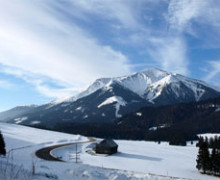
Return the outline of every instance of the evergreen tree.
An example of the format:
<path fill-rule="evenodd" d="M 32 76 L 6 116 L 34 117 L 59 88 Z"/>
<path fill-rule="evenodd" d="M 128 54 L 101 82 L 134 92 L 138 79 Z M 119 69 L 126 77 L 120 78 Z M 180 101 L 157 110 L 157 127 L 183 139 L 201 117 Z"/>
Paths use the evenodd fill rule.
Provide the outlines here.
<path fill-rule="evenodd" d="M 205 138 L 205 142 L 208 146 L 209 144 L 209 140 L 207 136 Z"/>
<path fill-rule="evenodd" d="M 196 166 L 198 169 L 203 171 L 203 173 L 207 173 L 207 171 L 211 174 L 218 175 L 219 177 L 220 173 L 220 137 L 215 136 L 214 138 L 210 138 L 209 140 L 208 138 L 202 139 L 200 136 L 198 144 L 197 142 L 197 145 L 199 145 L 199 152 L 197 158 L 197 166 Z M 211 155 L 209 155 L 209 151 L 208 148 L 211 148 L 212 150 Z"/>
<path fill-rule="evenodd" d="M 217 159 L 218 155 L 215 146 L 212 150 L 211 159 L 211 170 L 216 176 L 217 170 Z"/>
<path fill-rule="evenodd" d="M 202 147 L 200 146 L 204 143 L 204 139 L 201 135 L 199 138 L 198 144 L 197 142 L 196 147 Z"/>
<path fill-rule="evenodd" d="M 214 146 L 215 148 L 219 148 L 218 145 L 219 141 L 217 136 L 215 136 L 214 139 Z"/>
<path fill-rule="evenodd" d="M 215 141 L 212 136 L 209 140 L 208 146 L 210 147 L 208 148 L 212 148 L 215 147 Z"/>
<path fill-rule="evenodd" d="M 202 172 L 205 173 L 209 170 L 211 169 L 210 157 L 207 143 L 205 142 L 200 146 L 199 151 L 197 158 L 197 166 L 196 166 L 199 171 L 200 169 L 204 171 Z"/>
<path fill-rule="evenodd" d="M 220 149 L 220 135 L 219 137 L 216 144 L 218 145 L 216 145 L 217 149 Z"/>
<path fill-rule="evenodd" d="M 220 174 L 220 150 L 217 151 L 216 164 L 216 172 L 219 176 Z"/>
<path fill-rule="evenodd" d="M 0 155 L 6 155 L 5 144 L 4 139 L 0 131 Z"/>

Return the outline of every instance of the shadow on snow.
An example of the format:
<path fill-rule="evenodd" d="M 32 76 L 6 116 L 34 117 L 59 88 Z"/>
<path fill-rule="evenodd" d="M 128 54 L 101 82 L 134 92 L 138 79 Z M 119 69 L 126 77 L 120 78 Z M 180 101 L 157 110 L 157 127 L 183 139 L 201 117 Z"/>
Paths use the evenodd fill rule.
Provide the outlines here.
<path fill-rule="evenodd" d="M 119 153 L 117 153 L 112 156 L 115 156 L 125 158 L 138 159 L 142 160 L 157 161 L 162 161 L 163 159 L 162 158 L 152 157 L 141 155 L 136 154 L 132 154 L 117 152 Z"/>

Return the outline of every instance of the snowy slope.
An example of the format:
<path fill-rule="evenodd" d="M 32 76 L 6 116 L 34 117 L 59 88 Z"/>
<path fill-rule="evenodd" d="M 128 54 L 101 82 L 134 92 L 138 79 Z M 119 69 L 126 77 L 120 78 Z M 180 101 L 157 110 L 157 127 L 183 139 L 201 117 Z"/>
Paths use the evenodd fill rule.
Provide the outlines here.
<path fill-rule="evenodd" d="M 197 101 L 202 100 L 202 98 L 208 91 L 212 91 L 217 94 L 217 91 L 216 91 L 209 86 L 205 86 L 205 83 L 198 81 L 193 80 L 180 75 L 176 75 L 170 74 L 156 82 L 151 84 L 146 90 L 145 95 L 146 99 L 153 103 L 156 98 L 160 98 L 165 91 L 166 93 L 167 88 L 169 88 L 169 92 L 165 95 L 168 97 L 170 93 L 170 98 L 175 98 L 178 102 L 178 99 L 183 101 L 184 103 L 184 97 L 186 101 Z"/>
<path fill-rule="evenodd" d="M 26 113 L 31 111 L 37 107 L 37 105 L 31 105 L 27 106 L 19 106 L 9 110 L 10 111 L 5 111 L 1 113 L 0 114 L 0 121 L 5 121 L 16 118 L 19 116 L 21 116 Z"/>
<path fill-rule="evenodd" d="M 4 136 L 8 152 L 11 151 L 10 155 L 13 155 L 13 161 L 9 161 L 19 167 L 24 168 L 27 172 L 31 172 L 32 168 L 32 164 L 34 161 L 36 174 L 29 179 L 44 180 L 42 179 L 47 179 L 46 174 L 57 179 L 63 179 L 68 180 L 72 179 L 83 180 L 109 180 L 122 180 L 131 179 L 136 180 L 140 179 L 145 180 L 184 180 L 182 179 L 215 180 L 219 179 L 214 177 L 200 174 L 195 167 L 195 160 L 198 149 L 194 146 L 180 147 L 174 146 L 170 146 L 166 143 L 156 144 L 158 143 L 139 141 L 116 141 L 119 145 L 119 153 L 112 156 L 94 156 L 87 153 L 86 154 L 89 144 L 85 144 L 77 148 L 81 151 L 80 156 L 81 163 L 77 164 L 73 163 L 73 159 L 69 159 L 70 153 L 74 153 L 75 147 L 73 146 L 68 146 L 56 149 L 51 152 L 54 156 L 62 156 L 67 162 L 54 162 L 38 159 L 35 155 L 35 151 L 43 147 L 69 142 L 78 142 L 87 141 L 87 138 L 77 135 L 73 135 L 49 131 L 42 130 L 16 125 L 0 123 L 0 129 Z M 7 158 L 0 157 L 0 162 L 2 166 L 7 162 Z M 23 172 L 18 174 L 18 180 L 24 180 Z M 12 174 L 8 174 L 9 177 Z"/>
<path fill-rule="evenodd" d="M 3 134 L 9 138 L 16 139 L 27 142 L 28 143 L 34 144 L 38 144 L 43 143 L 48 145 L 48 144 L 52 145 L 55 144 L 73 142 L 84 141 L 88 141 L 88 138 L 78 135 L 72 135 L 64 133 L 57 132 L 46 130 L 44 130 L 33 128 L 17 125 L 4 123 L 0 123 L 0 130 Z M 8 150 L 12 148 L 14 148 L 14 146 L 9 146 L 6 142 L 6 147 Z"/>
<path fill-rule="evenodd" d="M 65 102 L 72 102 L 77 100 L 81 98 L 89 95 L 102 88 L 111 81 L 111 78 L 100 78 L 102 79 L 98 79 L 85 90 L 81 92 L 75 96 L 70 97 L 66 97 L 59 99 L 57 99 L 49 103 L 50 104 L 54 105 Z"/>
<path fill-rule="evenodd" d="M 111 97 L 107 99 L 102 103 L 99 105 L 98 104 L 98 108 L 102 108 L 100 107 L 104 106 L 108 104 L 111 104 L 115 102 L 116 102 L 115 106 L 116 110 L 115 115 L 118 119 L 119 118 L 122 116 L 118 113 L 120 109 L 120 106 L 124 106 L 126 105 L 126 101 L 124 101 L 122 97 L 116 96 L 112 96 L 114 97 Z"/>

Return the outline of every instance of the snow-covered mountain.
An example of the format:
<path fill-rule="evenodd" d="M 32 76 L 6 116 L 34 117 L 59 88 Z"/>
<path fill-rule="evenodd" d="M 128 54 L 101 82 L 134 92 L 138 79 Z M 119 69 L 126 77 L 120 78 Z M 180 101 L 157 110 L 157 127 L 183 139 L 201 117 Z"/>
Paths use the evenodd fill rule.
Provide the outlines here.
<path fill-rule="evenodd" d="M 158 98 L 169 88 L 170 93 L 175 94 L 177 100 L 179 98 L 183 99 L 188 98 L 192 99 L 185 101 L 198 101 L 204 99 L 211 90 L 214 94 L 219 92 L 219 89 L 211 86 L 202 81 L 188 78 L 178 74 L 173 74 L 156 68 L 152 68 L 145 71 L 140 72 L 127 76 L 112 78 L 104 78 L 98 79 L 92 84 L 84 91 L 75 96 L 71 97 L 67 99 L 59 99 L 51 103 L 54 104 L 65 102 L 72 102 L 89 95 L 102 88 L 109 89 L 113 83 L 116 83 L 138 95 L 142 98 L 154 104 L 154 101 Z M 162 103 L 165 104 L 170 104 L 168 103 Z M 185 91 L 190 91 L 188 93 Z M 191 97 L 186 97 L 189 96 Z"/>
<path fill-rule="evenodd" d="M 218 90 L 202 81 L 191 79 L 181 75 L 171 73 L 158 69 L 153 68 L 127 76 L 112 78 L 104 78 L 98 79 L 84 91 L 73 97 L 63 99 L 59 99 L 44 105 L 37 107 L 33 110 L 20 114 L 12 119 L 7 119 L 7 121 L 29 125 L 37 124 L 49 126 L 53 126 L 57 123 L 66 122 L 78 122 L 82 123 L 95 122 L 112 122 L 117 118 L 136 110 L 144 106 L 155 106 L 172 104 L 184 102 L 199 101 L 214 97 L 220 96 L 220 92 Z"/>
<path fill-rule="evenodd" d="M 22 116 L 23 114 L 28 113 L 37 108 L 37 105 L 28 105 L 26 106 L 18 106 L 7 111 L 1 112 L 0 115 L 0 121 L 2 121 L 2 122 L 17 118 L 18 116 Z"/>
<path fill-rule="evenodd" d="M 141 72 L 140 72 L 127 76 L 118 77 L 114 78 L 102 78 L 98 79 L 93 83 L 84 91 L 81 92 L 75 96 L 71 97 L 68 99 L 58 99 L 52 102 L 53 103 L 55 104 L 67 101 L 72 102 L 89 95 L 102 88 L 105 87 L 105 89 L 111 88 L 112 83 L 117 83 L 122 86 L 137 94 L 141 97 L 143 97 L 148 86 L 152 85 L 151 84 L 156 82 L 170 74 L 166 72 L 155 68 Z"/>

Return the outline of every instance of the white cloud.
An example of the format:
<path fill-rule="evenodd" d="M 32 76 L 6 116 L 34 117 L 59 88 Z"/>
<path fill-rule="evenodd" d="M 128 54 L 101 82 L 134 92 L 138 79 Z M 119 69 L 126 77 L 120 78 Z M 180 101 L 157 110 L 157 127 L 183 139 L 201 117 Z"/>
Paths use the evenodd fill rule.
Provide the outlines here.
<path fill-rule="evenodd" d="M 204 79 L 204 80 L 213 82 L 213 84 L 218 85 L 220 88 L 220 83 L 219 79 L 220 75 L 220 60 L 215 60 L 217 61 L 210 61 L 208 62 L 209 66 L 210 70 L 209 68 L 209 72 L 208 74 Z"/>
<path fill-rule="evenodd" d="M 186 32 L 192 35 L 198 35 L 195 33 L 202 30 L 197 27 L 192 28 L 192 24 L 198 23 L 197 24 L 209 25 L 209 30 L 219 28 L 220 24 L 220 13 L 219 15 L 220 2 L 215 0 L 193 0 L 195 1 L 189 0 L 183 0 L 175 1 L 177 0 L 172 0 L 169 4 L 167 19 L 170 25 L 171 30 L 177 30 L 180 32 Z"/>
<path fill-rule="evenodd" d="M 85 19 L 85 16 L 83 16 L 83 13 L 90 13 L 98 15 L 102 18 L 106 19 L 107 20 L 117 20 L 121 25 L 125 27 L 132 28 L 139 26 L 138 22 L 136 19 L 135 15 L 136 15 L 134 6 L 132 5 L 138 5 L 138 3 L 137 3 L 132 0 L 127 0 L 125 4 L 125 0 L 110 1 L 90 0 L 82 0 L 80 1 L 70 1 L 72 2 L 68 4 L 72 6 L 71 9 L 73 9 L 73 8 L 78 10 L 78 11 L 77 15 L 76 12 L 74 15 Z"/>
<path fill-rule="evenodd" d="M 182 31 L 186 29 L 190 24 L 191 20 L 195 19 L 196 18 L 200 15 L 201 9 L 203 7 L 209 2 L 207 1 L 200 1 L 194 0 L 196 1 L 186 0 L 182 0 L 178 1 L 174 0 L 171 0 L 168 10 L 168 20 L 172 29 L 176 29 L 180 31 Z"/>
<path fill-rule="evenodd" d="M 127 57 L 120 52 L 114 50 L 109 46 L 103 46 L 86 32 L 71 21 L 65 21 L 62 16 L 50 7 L 46 6 L 46 2 L 38 1 L 30 2 L 25 0 L 18 3 L 15 1 L 2 1 L 0 8 L 0 63 L 4 66 L 10 67 L 11 71 L 6 72 L 9 74 L 15 75 L 15 70 L 20 73 L 19 77 L 24 79 L 28 82 L 33 82 L 37 89 L 46 95 L 53 96 L 59 96 L 63 93 L 59 90 L 57 91 L 53 88 L 49 89 L 55 92 L 53 93 L 47 94 L 49 87 L 41 85 L 45 82 L 36 83 L 36 79 L 43 81 L 42 77 L 46 77 L 63 86 L 64 94 L 68 91 L 74 91 L 74 89 L 85 87 L 89 83 L 97 78 L 104 76 L 115 76 L 127 74 L 131 72 Z M 53 1 L 48 2 L 53 3 Z"/>
<path fill-rule="evenodd" d="M 69 93 L 75 94 L 77 93 L 79 89 L 69 88 L 61 88 L 63 89 L 52 88 L 46 85 L 41 84 L 39 83 L 40 84 L 35 84 L 36 86 L 37 91 L 38 91 L 42 94 L 48 97 L 54 98 L 55 97 L 63 98 L 64 97 L 68 97 L 73 96 Z"/>
<path fill-rule="evenodd" d="M 149 39 L 152 45 L 151 50 L 149 47 L 148 51 L 149 53 L 152 57 L 158 64 L 161 68 L 171 72 L 175 72 L 180 74 L 187 75 L 189 74 L 188 67 L 188 60 L 186 56 L 186 45 L 184 41 L 184 40 L 179 37 L 168 37 L 166 38 L 153 38 Z"/>

